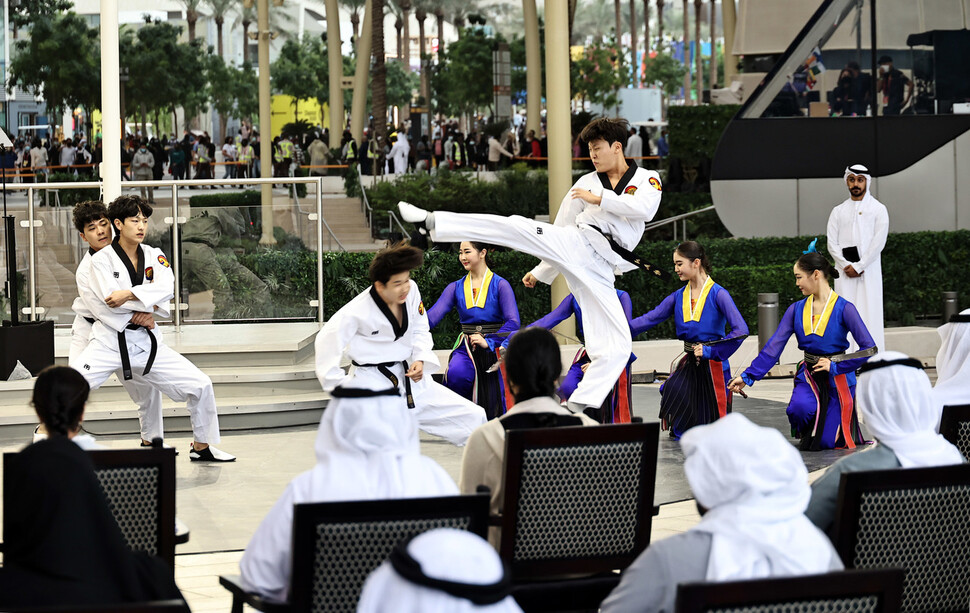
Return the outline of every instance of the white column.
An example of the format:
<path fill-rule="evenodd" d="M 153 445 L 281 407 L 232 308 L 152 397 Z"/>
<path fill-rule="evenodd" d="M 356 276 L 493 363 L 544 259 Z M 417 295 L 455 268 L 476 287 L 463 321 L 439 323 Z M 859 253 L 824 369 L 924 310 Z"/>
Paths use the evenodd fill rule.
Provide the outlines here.
<path fill-rule="evenodd" d="M 325 0 L 326 11 L 329 83 L 330 148 L 339 147 L 345 123 L 344 116 L 343 93 L 341 82 L 343 74 L 338 0 Z"/>
<path fill-rule="evenodd" d="M 102 141 L 103 160 L 100 171 L 103 182 L 103 201 L 109 203 L 121 195 L 121 156 L 120 77 L 118 5 L 117 0 L 100 0 L 101 82 Z"/>
<path fill-rule="evenodd" d="M 260 158 L 261 178 L 273 178 L 273 169 L 271 114 L 270 70 L 269 49 L 270 41 L 268 0 L 257 0 L 258 55 L 259 79 Z M 262 231 L 260 245 L 276 245 L 273 233 L 274 224 L 272 183 L 263 183 L 261 189 Z"/>

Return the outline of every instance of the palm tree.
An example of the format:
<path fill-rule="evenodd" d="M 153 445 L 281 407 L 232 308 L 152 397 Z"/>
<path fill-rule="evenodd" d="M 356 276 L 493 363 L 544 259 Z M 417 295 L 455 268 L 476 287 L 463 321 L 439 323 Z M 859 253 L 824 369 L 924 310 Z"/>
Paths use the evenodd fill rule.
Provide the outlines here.
<path fill-rule="evenodd" d="M 200 15 L 198 10 L 202 4 L 203 0 L 178 0 L 186 7 L 186 19 L 189 42 L 193 42 L 196 38 L 196 24 Z"/>
<path fill-rule="evenodd" d="M 462 32 L 465 27 L 465 22 L 468 15 L 480 12 L 477 0 L 459 0 L 453 2 L 451 7 L 452 13 L 453 24 L 457 31 L 458 37 L 461 38 Z"/>
<path fill-rule="evenodd" d="M 401 59 L 402 55 L 402 42 L 403 20 L 402 14 L 400 8 L 396 3 L 392 1 L 386 5 L 387 11 L 395 16 L 395 21 L 394 25 L 396 32 L 396 45 L 398 59 Z"/>
<path fill-rule="evenodd" d="M 372 41 L 373 64 L 372 71 L 372 112 L 374 119 L 374 131 L 379 143 L 386 143 L 387 131 L 387 102 L 384 34 L 384 0 L 372 0 L 372 10 L 374 11 L 372 21 L 373 30 Z M 383 164 L 379 164 L 380 170 L 375 169 L 375 174 L 380 174 L 383 169 Z"/>
<path fill-rule="evenodd" d="M 250 63 L 250 46 L 249 29 L 257 20 L 256 6 L 254 1 L 248 8 L 241 0 L 237 0 L 238 3 L 236 7 L 237 15 L 230 31 L 237 26 L 241 26 L 243 33 L 243 64 Z M 270 3 L 269 10 L 269 16 L 270 30 L 279 33 L 285 40 L 293 30 L 294 15 Z"/>
<path fill-rule="evenodd" d="M 683 31 L 684 53 L 684 64 L 687 69 L 684 78 L 684 99 L 686 104 L 690 101 L 691 97 L 690 51 L 690 40 L 689 25 L 688 21 L 689 17 L 689 0 L 682 0 L 683 6 Z"/>
<path fill-rule="evenodd" d="M 230 10 L 236 4 L 236 0 L 207 0 L 208 3 L 212 10 L 212 16 L 217 28 L 217 48 L 219 57 L 224 58 L 223 33 L 223 28 L 226 16 Z"/>
<path fill-rule="evenodd" d="M 410 18 L 410 13 L 412 6 L 412 0 L 396 0 L 396 4 L 400 10 L 403 27 L 401 36 L 402 42 L 402 46 L 400 55 L 405 71 L 410 73 L 410 30 L 409 26 Z"/>
<path fill-rule="evenodd" d="M 436 3 L 433 11 L 436 18 L 436 27 L 438 42 L 438 57 L 440 61 L 443 56 L 444 48 L 444 36 L 443 29 L 445 12 L 441 1 Z"/>
<path fill-rule="evenodd" d="M 629 0 L 630 10 L 630 23 L 631 45 L 630 43 L 633 84 L 635 87 L 639 85 L 639 65 L 637 61 L 637 39 L 636 16 L 635 4 L 636 0 Z M 619 45 L 619 38 L 617 44 Z"/>
<path fill-rule="evenodd" d="M 350 18 L 353 34 L 353 38 L 356 42 L 359 33 L 360 19 L 360 11 L 364 8 L 365 0 L 340 0 L 340 3 L 350 11 Z"/>
<path fill-rule="evenodd" d="M 614 0 L 615 26 L 615 34 L 618 47 L 620 39 L 622 30 L 621 23 L 621 0 Z"/>
<path fill-rule="evenodd" d="M 649 52 L 651 47 L 650 40 L 650 0 L 643 0 L 644 26 L 644 49 L 645 59 L 649 59 Z"/>
<path fill-rule="evenodd" d="M 243 64 L 250 64 L 249 55 L 249 29 L 252 24 L 257 19 L 255 2 L 247 4 L 240 0 L 237 9 L 239 12 L 238 21 L 241 25 L 243 32 Z"/>
<path fill-rule="evenodd" d="M 701 39 L 700 35 L 701 31 L 702 0 L 695 0 L 695 52 L 696 74 L 696 104 L 702 103 L 703 79 L 702 59 L 701 48 Z"/>
<path fill-rule="evenodd" d="M 665 0 L 656 0 L 657 11 L 658 17 L 658 50 L 660 50 L 662 44 L 664 24 L 663 19 L 663 12 Z"/>
<path fill-rule="evenodd" d="M 425 31 L 425 21 L 428 15 L 429 0 L 413 0 L 414 9 L 419 28 L 419 55 L 421 94 L 427 103 L 430 97 L 429 93 L 430 89 L 428 76 L 425 69 L 426 44 Z"/>

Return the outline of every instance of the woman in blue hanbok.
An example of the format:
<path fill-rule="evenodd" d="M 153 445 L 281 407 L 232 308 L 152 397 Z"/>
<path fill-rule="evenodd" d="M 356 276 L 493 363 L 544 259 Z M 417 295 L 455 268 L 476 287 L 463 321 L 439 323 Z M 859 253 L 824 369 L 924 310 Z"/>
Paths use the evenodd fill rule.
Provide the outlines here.
<path fill-rule="evenodd" d="M 728 359 L 739 347 L 748 333 L 748 328 L 728 291 L 714 282 L 709 275 L 710 265 L 702 246 L 692 240 L 679 244 L 673 255 L 675 272 L 687 285 L 669 295 L 653 310 L 632 320 L 630 333 L 635 337 L 673 316 L 677 338 L 683 341 L 685 354 L 662 387 L 660 416 L 664 429 L 669 429 L 671 438 L 678 439 L 687 430 L 695 425 L 710 423 L 732 411 L 732 396 L 727 387 L 731 373 Z"/>
<path fill-rule="evenodd" d="M 460 244 L 459 261 L 468 272 L 466 276 L 449 284 L 436 302 L 428 311 L 429 324 L 432 329 L 453 309 L 457 308 L 462 331 L 456 342 L 450 357 L 444 380 L 446 386 L 484 408 L 489 419 L 502 415 L 506 411 L 505 390 L 500 371 L 486 372 L 497 360 L 497 350 L 509 334 L 519 328 L 520 323 L 516 300 L 509 281 L 491 272 L 486 263 L 487 249 L 475 242 L 465 241 Z"/>
<path fill-rule="evenodd" d="M 791 398 L 787 410 L 793 436 L 801 439 L 800 449 L 807 450 L 853 448 L 865 442 L 860 429 L 854 400 L 856 380 L 855 372 L 877 349 L 855 306 L 834 292 L 829 285 L 830 280 L 839 277 L 839 272 L 819 253 L 812 251 L 799 258 L 794 267 L 795 284 L 808 297 L 791 305 L 782 318 L 776 331 L 749 367 L 729 384 L 733 391 L 738 391 L 760 379 L 775 365 L 791 335 L 795 334 L 799 349 L 804 352 L 804 360 L 798 364 Z M 838 359 L 849 347 L 849 332 L 860 348 L 861 357 Z"/>

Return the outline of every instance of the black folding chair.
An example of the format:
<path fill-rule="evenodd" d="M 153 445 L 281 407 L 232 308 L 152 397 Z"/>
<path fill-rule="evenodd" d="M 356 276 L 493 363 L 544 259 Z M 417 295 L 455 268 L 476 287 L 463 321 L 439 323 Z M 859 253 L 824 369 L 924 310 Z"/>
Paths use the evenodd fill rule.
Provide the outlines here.
<path fill-rule="evenodd" d="M 144 551 L 160 557 L 174 568 L 176 538 L 175 527 L 175 450 L 158 446 L 148 449 L 100 450 L 89 452 L 96 474 L 120 529 L 130 548 L 135 551 Z"/>
<path fill-rule="evenodd" d="M 946 439 L 957 447 L 965 459 L 970 460 L 970 405 L 944 406 L 940 426 L 940 432 Z"/>
<path fill-rule="evenodd" d="M 747 613 L 895 613 L 900 611 L 904 571 L 900 569 L 882 569 L 878 570 L 854 570 L 799 577 L 786 577 L 727 582 L 704 582 L 677 585 L 676 613 L 736 613 L 740 611 Z"/>
<path fill-rule="evenodd" d="M 844 473 L 841 478 L 838 508 L 835 524 L 835 545 L 847 569 L 900 568 L 906 570 L 902 611 L 967 612 L 970 601 L 970 464 L 940 467 Z"/>
<path fill-rule="evenodd" d="M 500 524 L 502 528 L 500 554 L 512 571 L 513 595 L 525 611 L 556 611 L 594 609 L 618 583 L 620 571 L 630 564 L 649 543 L 650 538 L 657 459 L 659 423 L 636 423 L 590 427 L 564 427 L 507 431 L 504 480 L 505 497 Z"/>
<path fill-rule="evenodd" d="M 432 498 L 380 500 L 302 504 L 294 506 L 292 569 L 287 603 L 277 601 L 244 591 L 238 576 L 220 576 L 220 583 L 233 594 L 232 613 L 241 613 L 245 604 L 264 612 L 355 612 L 362 588 L 367 576 L 383 562 L 397 543 L 433 529 L 452 528 L 469 531 L 485 538 L 488 524 L 489 492 L 474 495 Z"/>
<path fill-rule="evenodd" d="M 165 600 L 140 603 L 116 604 L 93 606 L 45 607 L 13 608 L 4 607 L 3 611 L 11 613 L 184 613 L 188 611 L 186 603 L 180 600 Z"/>

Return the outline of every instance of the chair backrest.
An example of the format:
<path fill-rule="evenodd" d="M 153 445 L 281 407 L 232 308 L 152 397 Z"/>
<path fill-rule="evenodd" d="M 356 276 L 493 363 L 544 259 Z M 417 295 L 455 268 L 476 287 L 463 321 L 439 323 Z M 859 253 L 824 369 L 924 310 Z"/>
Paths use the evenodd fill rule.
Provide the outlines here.
<path fill-rule="evenodd" d="M 649 543 L 654 495 L 659 431 L 659 423 L 637 423 L 587 427 L 580 426 L 507 431 L 504 464 L 504 497 L 500 554 L 510 568 L 514 580 L 546 578 L 582 573 L 592 573 L 626 568 Z"/>
<path fill-rule="evenodd" d="M 966 612 L 970 598 L 970 464 L 942 467 L 842 473 L 835 523 L 836 548 L 847 568 L 900 568 L 906 571 L 902 611 Z"/>
<path fill-rule="evenodd" d="M 107 499 L 109 506 L 128 545 L 133 551 L 144 551 L 161 558 L 174 568 L 175 544 L 175 450 L 168 448 L 151 448 L 149 449 L 101 450 L 88 452 L 95 466 L 95 472 Z"/>
<path fill-rule="evenodd" d="M 941 419 L 940 428 L 940 433 L 950 442 L 955 445 L 966 459 L 970 459 L 970 405 L 961 405 L 959 406 L 948 406 L 944 407 Z"/>
<path fill-rule="evenodd" d="M 475 495 L 432 498 L 332 502 L 295 505 L 292 556 L 292 575 L 289 596 L 294 612 L 356 612 L 360 593 L 367 576 L 383 562 L 397 543 L 433 529 L 446 527 L 470 531 L 484 538 L 487 534 L 489 502 L 489 493 Z"/>
<path fill-rule="evenodd" d="M 894 613 L 900 610 L 904 572 L 900 569 L 880 569 L 876 570 L 854 570 L 807 576 L 773 578 L 728 582 L 707 582 L 680 584 L 677 588 L 676 613 Z"/>

